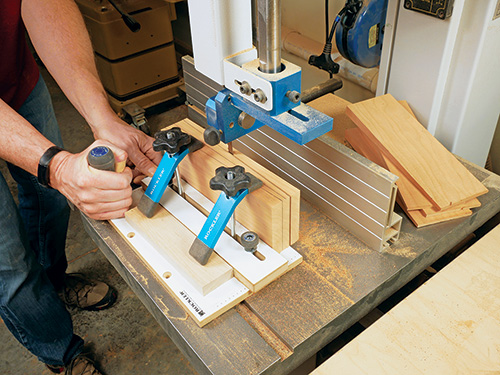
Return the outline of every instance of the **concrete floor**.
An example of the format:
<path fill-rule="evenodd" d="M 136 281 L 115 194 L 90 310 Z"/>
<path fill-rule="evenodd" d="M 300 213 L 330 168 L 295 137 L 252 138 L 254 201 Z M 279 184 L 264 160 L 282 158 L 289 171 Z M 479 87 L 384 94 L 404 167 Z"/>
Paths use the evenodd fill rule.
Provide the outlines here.
<path fill-rule="evenodd" d="M 196 372 L 107 260 L 83 229 L 79 212 L 75 211 L 71 214 L 66 250 L 69 263 L 69 272 L 81 272 L 90 277 L 102 280 L 114 286 L 119 292 L 118 302 L 111 309 L 100 312 L 71 311 L 75 332 L 85 339 L 88 347 L 94 352 L 102 370 L 108 375 L 140 374 L 145 375 L 151 374 L 186 375 L 196 374 Z M 43 72 L 51 94 L 66 148 L 73 152 L 80 152 L 93 142 L 93 138 L 90 130 L 83 119 L 67 100 L 54 82 L 47 73 Z M 0 374 L 51 374 L 42 363 L 15 340 L 2 321 L 0 319 Z M 183 105 L 150 118 L 150 125 L 153 132 L 161 127 L 178 121 L 187 116 L 187 108 Z M 0 160 L 0 171 L 4 175 L 15 194 L 17 194 L 14 181 L 10 177 L 4 162 Z"/>

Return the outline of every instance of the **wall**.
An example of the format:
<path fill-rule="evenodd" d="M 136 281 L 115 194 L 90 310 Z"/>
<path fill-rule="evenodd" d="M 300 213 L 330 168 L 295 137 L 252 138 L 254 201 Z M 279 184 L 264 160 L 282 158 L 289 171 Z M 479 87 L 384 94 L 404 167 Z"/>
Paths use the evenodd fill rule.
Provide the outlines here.
<path fill-rule="evenodd" d="M 320 0 L 309 1 L 299 0 L 282 0 L 282 25 L 297 31 L 310 38 L 323 44 L 325 41 L 325 2 Z M 304 60 L 295 56 L 283 52 L 283 57 L 293 63 L 302 67 L 302 90 L 307 89 L 324 81 L 330 78 L 328 73 L 311 66 Z M 342 98 L 351 102 L 356 102 L 370 98 L 374 96 L 371 92 L 351 82 L 344 79 L 344 87 L 340 90 L 336 91 L 335 94 Z M 345 3 L 345 0 L 329 0 L 330 25 Z"/>
<path fill-rule="evenodd" d="M 310 38 L 319 42 L 324 43 L 325 39 L 325 25 L 324 18 L 325 2 L 321 0 L 303 1 L 305 0 L 282 0 L 282 24 L 294 30 L 298 31 L 302 34 Z M 332 23 L 334 18 L 345 3 L 345 0 L 330 0 L 330 23 Z"/>

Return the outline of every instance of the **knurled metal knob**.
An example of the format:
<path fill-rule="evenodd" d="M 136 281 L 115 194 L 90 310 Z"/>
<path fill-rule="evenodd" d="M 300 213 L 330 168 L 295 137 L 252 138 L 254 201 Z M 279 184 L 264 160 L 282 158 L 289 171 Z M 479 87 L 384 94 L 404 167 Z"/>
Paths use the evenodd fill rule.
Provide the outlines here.
<path fill-rule="evenodd" d="M 240 242 L 241 244 L 247 252 L 255 252 L 259 243 L 259 238 L 258 234 L 252 231 L 248 231 L 243 233 L 240 237 Z"/>

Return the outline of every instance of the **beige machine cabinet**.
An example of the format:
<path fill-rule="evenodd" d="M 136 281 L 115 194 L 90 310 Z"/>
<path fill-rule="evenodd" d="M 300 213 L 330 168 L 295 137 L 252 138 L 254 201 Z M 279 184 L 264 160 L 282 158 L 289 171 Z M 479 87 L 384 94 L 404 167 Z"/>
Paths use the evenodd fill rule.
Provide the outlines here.
<path fill-rule="evenodd" d="M 134 33 L 126 26 L 119 13 L 110 3 L 104 0 L 76 0 L 82 13 L 91 38 L 96 57 L 97 67 L 105 88 L 110 96 L 112 106 L 116 109 L 132 102 L 136 102 L 144 108 L 157 103 L 148 103 L 148 98 L 154 98 L 155 102 L 165 101 L 177 96 L 177 88 L 180 84 L 176 60 L 171 23 L 176 18 L 174 5 L 162 0 L 116 0 L 117 4 L 137 21 L 141 26 L 140 30 Z"/>

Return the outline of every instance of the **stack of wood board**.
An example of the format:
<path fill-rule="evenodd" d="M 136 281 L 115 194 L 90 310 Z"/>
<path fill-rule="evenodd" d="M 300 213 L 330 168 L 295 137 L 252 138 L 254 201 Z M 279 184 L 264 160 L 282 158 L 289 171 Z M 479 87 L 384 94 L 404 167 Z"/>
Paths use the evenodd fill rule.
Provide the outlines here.
<path fill-rule="evenodd" d="M 237 220 L 243 225 L 259 234 L 260 238 L 276 251 L 281 251 L 297 241 L 299 236 L 300 200 L 300 191 L 296 188 L 240 152 L 229 153 L 224 145 L 218 145 L 214 147 L 205 145 L 202 149 L 188 155 L 181 163 L 179 167 L 181 177 L 198 191 L 215 203 L 221 191 L 210 190 L 209 181 L 215 174 L 215 169 L 221 166 L 231 167 L 237 165 L 243 166 L 247 172 L 251 173 L 263 182 L 263 186 L 250 194 L 239 204 L 235 212 Z M 173 125 L 179 127 L 185 132 L 203 142 L 203 129 L 187 118 Z"/>
<path fill-rule="evenodd" d="M 398 183 L 398 202 L 415 225 L 419 227 L 472 215 L 471 208 L 481 206 L 477 197 L 489 191 L 459 161 L 416 120 L 406 103 L 400 104 L 389 94 L 347 106 L 346 113 L 359 128 L 346 129 L 345 137 L 356 151 L 400 177 Z"/>

